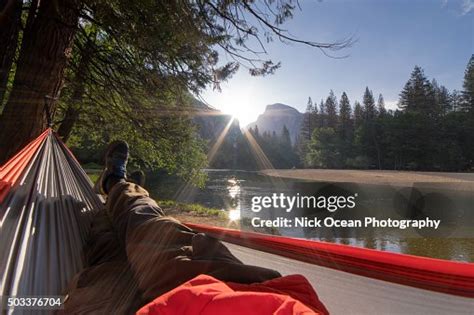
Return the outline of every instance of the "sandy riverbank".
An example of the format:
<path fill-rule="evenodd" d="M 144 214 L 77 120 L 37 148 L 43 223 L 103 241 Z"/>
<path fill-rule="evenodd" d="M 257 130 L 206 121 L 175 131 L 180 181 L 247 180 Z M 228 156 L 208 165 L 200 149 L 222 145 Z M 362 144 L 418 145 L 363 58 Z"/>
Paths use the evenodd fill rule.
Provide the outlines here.
<path fill-rule="evenodd" d="M 229 228 L 236 229 L 240 229 L 240 225 L 239 221 L 231 221 L 224 216 L 219 216 L 208 214 L 201 214 L 193 212 L 187 212 L 175 207 L 162 207 L 166 215 L 172 216 L 173 217 L 184 223 L 190 223 L 199 224 Z"/>
<path fill-rule="evenodd" d="M 433 187 L 467 191 L 474 191 L 474 173 L 417 172 L 399 171 L 360 170 L 339 170 L 317 169 L 289 169 L 285 170 L 275 169 L 268 169 L 260 172 L 265 175 L 275 177 L 296 179 L 320 182 L 349 183 L 364 184 L 387 185 L 403 187 L 410 187 L 416 185 L 420 185 Z"/>

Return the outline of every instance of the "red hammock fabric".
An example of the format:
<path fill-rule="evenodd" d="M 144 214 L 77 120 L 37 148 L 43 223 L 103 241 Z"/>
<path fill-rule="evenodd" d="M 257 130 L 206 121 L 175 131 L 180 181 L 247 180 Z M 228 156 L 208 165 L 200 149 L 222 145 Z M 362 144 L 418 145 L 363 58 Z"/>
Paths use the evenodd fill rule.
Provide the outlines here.
<path fill-rule="evenodd" d="M 202 225 L 192 224 L 185 224 L 196 231 L 203 232 L 227 242 L 258 250 L 290 258 L 363 276 L 429 290 L 467 297 L 474 297 L 474 264 L 457 262 L 374 250 L 337 244 L 292 238 L 282 237 Z"/>
<path fill-rule="evenodd" d="M 43 141 L 48 135 L 51 131 L 51 129 L 47 129 L 39 136 L 14 156 L 2 166 L 0 166 L 0 205 L 14 184 L 16 183 L 26 167 L 37 152 Z"/>
<path fill-rule="evenodd" d="M 156 315 L 193 314 L 212 315 L 216 314 L 237 315 L 243 314 L 250 315 L 270 314 L 287 315 L 320 314 L 325 315 L 329 314 L 324 305 L 320 302 L 311 286 L 305 278 L 298 275 L 283 277 L 253 285 L 235 284 L 227 284 L 207 275 L 201 275 L 162 295 L 139 310 L 137 315 Z M 304 305 L 299 300 L 306 302 L 308 306 Z M 297 296 L 298 300 L 293 298 Z"/>

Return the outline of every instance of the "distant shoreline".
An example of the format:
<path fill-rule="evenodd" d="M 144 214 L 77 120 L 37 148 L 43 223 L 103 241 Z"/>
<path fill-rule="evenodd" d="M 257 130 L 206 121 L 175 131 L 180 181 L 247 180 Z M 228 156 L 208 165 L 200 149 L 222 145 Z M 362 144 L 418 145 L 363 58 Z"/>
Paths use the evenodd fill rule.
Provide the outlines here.
<path fill-rule="evenodd" d="M 410 187 L 417 185 L 428 186 L 434 188 L 468 191 L 474 191 L 474 173 L 426 172 L 399 171 L 387 170 L 355 170 L 309 169 L 269 169 L 260 171 L 261 174 L 272 177 L 302 180 L 320 182 L 363 184 L 386 185 L 401 187 Z"/>

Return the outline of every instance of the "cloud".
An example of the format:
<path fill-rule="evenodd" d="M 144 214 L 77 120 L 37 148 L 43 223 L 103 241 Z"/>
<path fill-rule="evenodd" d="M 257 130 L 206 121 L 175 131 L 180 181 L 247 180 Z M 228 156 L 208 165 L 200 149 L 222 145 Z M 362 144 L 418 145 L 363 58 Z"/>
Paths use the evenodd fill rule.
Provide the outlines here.
<path fill-rule="evenodd" d="M 466 15 L 467 14 L 474 10 L 474 0 L 464 0 L 462 4 L 461 11 L 462 9 L 462 15 Z"/>
<path fill-rule="evenodd" d="M 461 15 L 461 16 L 466 15 L 474 11 L 474 0 L 460 0 L 456 1 L 448 0 L 440 0 L 441 4 L 441 8 L 449 10 Z"/>

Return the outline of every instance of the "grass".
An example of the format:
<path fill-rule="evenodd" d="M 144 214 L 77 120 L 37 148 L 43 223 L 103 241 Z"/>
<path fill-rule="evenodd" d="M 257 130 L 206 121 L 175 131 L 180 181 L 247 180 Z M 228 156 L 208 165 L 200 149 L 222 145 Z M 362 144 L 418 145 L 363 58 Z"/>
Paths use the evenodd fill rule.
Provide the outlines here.
<path fill-rule="evenodd" d="M 86 172 L 86 173 L 92 182 L 95 183 L 98 179 L 103 169 L 103 166 L 101 166 L 95 163 L 91 162 L 89 163 L 83 164 L 81 165 L 82 167 Z"/>
<path fill-rule="evenodd" d="M 89 163 L 83 164 L 82 165 L 83 169 L 90 170 L 102 170 L 103 168 L 104 167 L 100 165 L 92 162 Z"/>
<path fill-rule="evenodd" d="M 157 201 L 158 205 L 165 210 L 167 214 L 169 213 L 170 215 L 177 214 L 187 215 L 188 217 L 192 217 L 211 218 L 216 219 L 213 221 L 223 221 L 228 219 L 228 213 L 220 209 L 206 207 L 199 204 L 191 203 L 185 203 L 177 202 L 173 200 L 161 200 Z M 94 183 L 99 179 L 101 172 L 101 168 L 97 164 L 91 163 L 83 165 L 90 180 Z"/>
<path fill-rule="evenodd" d="M 222 218 L 227 219 L 227 212 L 219 209 L 206 207 L 199 204 L 177 202 L 172 200 L 162 200 L 157 202 L 159 206 L 165 209 L 177 210 L 188 213 L 201 216 L 219 217 Z"/>
<path fill-rule="evenodd" d="M 87 174 L 93 183 L 94 183 L 99 179 L 100 175 L 100 173 L 98 172 L 90 173 L 88 172 Z"/>

